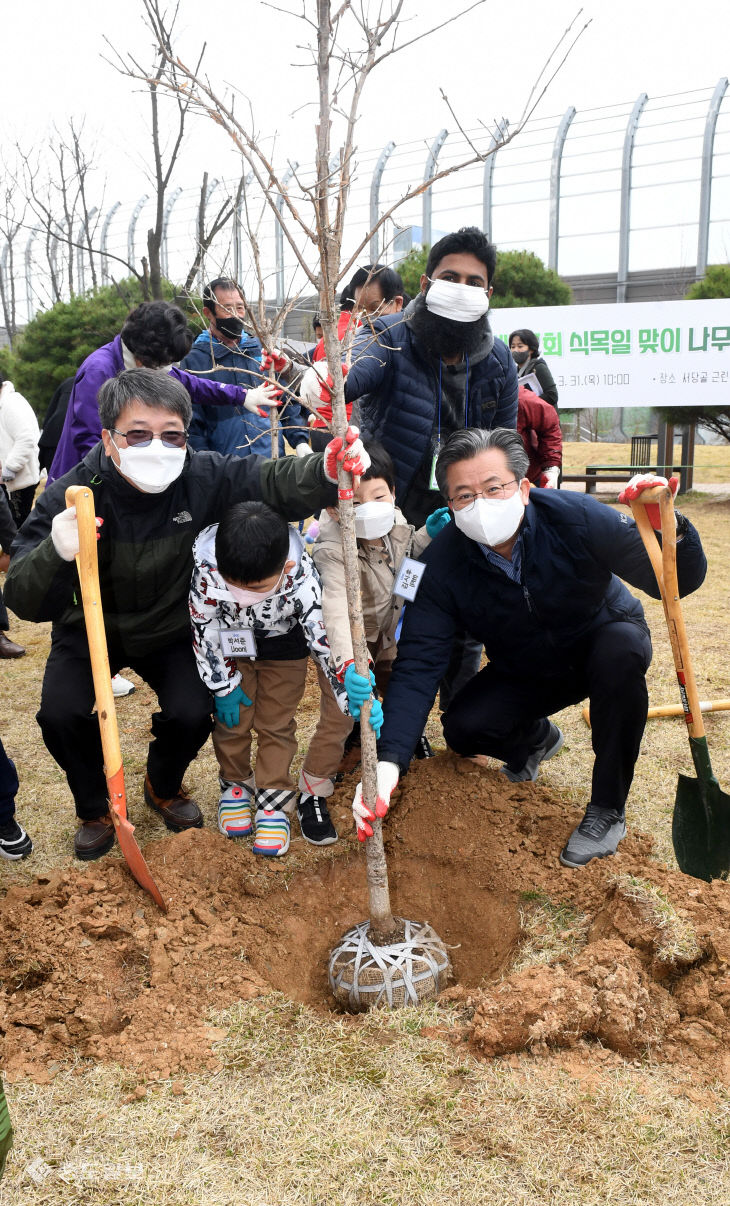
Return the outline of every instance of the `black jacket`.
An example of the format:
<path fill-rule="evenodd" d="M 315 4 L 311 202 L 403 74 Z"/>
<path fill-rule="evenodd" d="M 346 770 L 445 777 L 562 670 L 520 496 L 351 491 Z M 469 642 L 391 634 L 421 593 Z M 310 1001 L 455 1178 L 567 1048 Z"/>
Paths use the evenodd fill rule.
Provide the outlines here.
<path fill-rule="evenodd" d="M 427 564 L 415 601 L 407 604 L 397 658 L 384 707 L 385 720 L 378 746 L 379 758 L 407 766 L 449 661 L 455 632 L 462 629 L 484 644 L 489 661 L 498 671 L 526 679 L 564 673 L 567 666 L 582 659 L 581 642 L 593 629 L 617 619 L 633 622 L 647 629 L 642 606 L 617 575 L 657 599 L 658 586 L 634 520 L 585 495 L 532 490 L 522 526 L 522 582 L 516 583 L 488 562 L 480 546 L 458 530 L 452 522 L 442 530 L 420 559 Z M 690 523 L 676 550 L 680 594 L 690 593 L 704 581 L 706 562 L 697 531 Z"/>
<path fill-rule="evenodd" d="M 200 529 L 219 521 L 230 507 L 240 501 L 263 500 L 291 521 L 306 517 L 323 506 L 336 505 L 336 488 L 324 479 L 322 455 L 268 460 L 254 455 L 243 459 L 210 452 L 189 453 L 181 476 L 161 494 L 142 493 L 126 481 L 105 454 L 101 442 L 89 452 L 81 463 L 46 489 L 13 544 L 5 594 L 8 605 L 23 619 L 82 626 L 83 616 L 76 565 L 60 559 L 51 540 L 51 521 L 65 506 L 65 489 L 71 484 L 88 484 L 94 492 L 96 515 L 103 519 L 98 547 L 102 602 L 108 634 L 128 653 L 142 655 L 189 634 L 188 596 L 193 566 L 192 546 Z"/>

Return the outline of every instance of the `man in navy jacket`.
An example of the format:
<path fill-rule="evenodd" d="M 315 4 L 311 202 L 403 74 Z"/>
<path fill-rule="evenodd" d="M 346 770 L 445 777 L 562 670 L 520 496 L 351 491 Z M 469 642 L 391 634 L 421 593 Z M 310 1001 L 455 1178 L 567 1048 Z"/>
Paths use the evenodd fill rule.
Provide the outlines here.
<path fill-rule="evenodd" d="M 647 716 L 646 671 L 651 659 L 651 640 L 641 604 L 620 579 L 659 598 L 657 583 L 634 520 L 585 495 L 533 489 L 526 476 L 528 459 L 519 434 L 508 430 L 471 430 L 453 434 L 440 454 L 436 470 L 439 488 L 448 502 L 451 517 L 421 558 L 425 567 L 414 602 L 407 604 L 398 654 L 387 695 L 384 725 L 378 745 L 378 813 L 383 815 L 399 775 L 406 771 L 450 655 L 454 632 L 461 627 L 485 645 L 489 664 L 457 693 L 442 718 L 447 745 L 463 756 L 486 755 L 503 761 L 502 772 L 513 782 L 536 780 L 541 762 L 557 754 L 564 741 L 549 715 L 589 697 L 595 759 L 590 800 L 584 818 L 561 853 L 561 863 L 574 868 L 614 852 L 625 833 L 624 809 Z M 697 531 L 677 512 L 677 563 L 680 594 L 692 592 L 704 581 L 706 562 Z M 372 814 L 363 806 L 358 788 L 353 808 L 360 833 L 367 834 Z M 665 480 L 644 477 L 639 488 Z"/>
<path fill-rule="evenodd" d="M 206 285 L 203 294 L 203 314 L 209 329 L 199 334 L 180 366 L 185 371 L 211 381 L 253 389 L 262 384 L 261 342 L 244 331 L 245 301 L 238 285 L 230 278 L 217 278 Z M 189 434 L 189 446 L 195 450 L 207 450 L 244 457 L 253 454 L 269 456 L 271 452 L 270 420 L 268 415 L 253 413 L 241 406 L 234 408 L 212 407 L 194 402 Z M 289 402 L 280 412 L 279 454 L 284 455 L 284 434 L 292 447 L 308 442 L 310 430 L 297 402 Z"/>

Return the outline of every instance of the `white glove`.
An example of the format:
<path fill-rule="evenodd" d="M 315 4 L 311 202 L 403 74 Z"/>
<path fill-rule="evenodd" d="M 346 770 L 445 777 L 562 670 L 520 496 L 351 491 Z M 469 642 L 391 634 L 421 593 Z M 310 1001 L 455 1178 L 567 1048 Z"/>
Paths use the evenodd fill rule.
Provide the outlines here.
<path fill-rule="evenodd" d="M 282 391 L 274 384 L 266 382 L 255 388 L 247 390 L 244 402 L 244 408 L 255 414 L 264 417 L 269 413 L 268 409 L 277 405 Z"/>
<path fill-rule="evenodd" d="M 313 450 L 310 445 L 304 442 L 300 442 L 296 447 L 295 452 L 298 457 L 304 458 L 312 454 Z"/>
<path fill-rule="evenodd" d="M 543 488 L 554 489 L 558 488 L 560 470 L 558 466 L 552 465 L 543 469 L 543 478 L 544 476 Z"/>
<path fill-rule="evenodd" d="M 394 763 L 380 760 L 377 765 L 377 799 L 374 813 L 363 804 L 362 797 L 362 783 L 358 783 L 352 806 L 353 815 L 357 829 L 358 840 L 363 841 L 373 833 L 371 822 L 377 817 L 381 818 L 385 816 L 388 810 L 392 793 L 399 780 L 399 767 Z"/>
<path fill-rule="evenodd" d="M 51 534 L 52 542 L 57 553 L 63 560 L 72 562 L 79 553 L 79 542 L 76 507 L 70 507 L 54 516 L 51 527 Z"/>
<path fill-rule="evenodd" d="M 330 391 L 325 387 L 328 376 L 327 361 L 322 361 L 322 374 L 313 366 L 309 368 L 303 373 L 299 386 L 299 397 L 310 406 L 317 408 L 324 402 L 329 402 L 331 398 Z"/>
<path fill-rule="evenodd" d="M 15 472 L 7 468 L 3 468 L 2 473 L 2 482 L 9 482 L 14 480 L 16 476 Z"/>

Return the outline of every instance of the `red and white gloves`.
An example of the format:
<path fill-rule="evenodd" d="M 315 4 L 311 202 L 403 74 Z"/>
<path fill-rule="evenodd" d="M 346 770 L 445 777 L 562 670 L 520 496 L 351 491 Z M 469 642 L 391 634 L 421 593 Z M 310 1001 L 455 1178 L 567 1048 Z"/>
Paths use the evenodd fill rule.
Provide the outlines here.
<path fill-rule="evenodd" d="M 281 374 L 291 367 L 292 361 L 288 355 L 280 349 L 276 348 L 270 352 L 265 349 L 262 350 L 261 361 L 260 360 L 262 372 L 267 373 L 272 370 L 277 375 Z"/>
<path fill-rule="evenodd" d="M 543 469 L 540 484 L 541 488 L 552 489 L 558 489 L 560 470 L 559 466 L 553 465 Z"/>
<path fill-rule="evenodd" d="M 668 481 L 665 477 L 652 474 L 639 474 L 633 476 L 619 495 L 618 501 L 627 505 L 632 501 L 638 498 L 643 491 L 658 486 L 669 486 L 675 499 L 678 489 L 680 479 L 673 475 Z M 646 513 L 653 528 L 657 531 L 661 530 L 661 518 L 660 507 L 658 503 L 652 503 L 645 506 Z"/>
<path fill-rule="evenodd" d="M 358 840 L 364 842 L 366 838 L 372 836 L 372 823 L 377 817 L 382 818 L 387 814 L 392 793 L 397 785 L 399 778 L 399 768 L 396 764 L 385 761 L 379 761 L 377 765 L 377 794 L 375 812 L 366 807 L 362 800 L 362 783 L 358 783 L 352 806 L 353 815 L 357 829 Z"/>
<path fill-rule="evenodd" d="M 364 447 L 359 435 L 359 428 L 352 426 L 348 426 L 343 443 L 342 437 L 335 437 L 326 446 L 324 450 L 324 473 L 326 478 L 334 484 L 338 484 L 338 468 L 341 463 L 346 472 L 351 473 L 355 477 L 362 477 L 371 464 L 370 457 Z M 340 490 L 340 497 L 352 497 L 354 490 Z"/>
<path fill-rule="evenodd" d="M 328 373 L 324 376 L 320 374 L 317 368 L 313 366 L 305 371 L 301 379 L 299 387 L 299 396 L 307 405 L 316 409 L 322 420 L 329 422 L 332 418 L 332 391 L 334 387 L 332 376 Z M 346 412 L 349 421 L 352 411 L 352 403 L 346 403 Z M 348 367 L 344 362 L 341 366 L 343 378 L 347 376 Z M 315 426 L 318 424 L 315 418 Z"/>
<path fill-rule="evenodd" d="M 272 407 L 277 406 L 281 397 L 281 391 L 274 383 L 266 382 L 261 385 L 247 390 L 243 405 L 245 409 L 262 417 L 267 417 Z"/>
<path fill-rule="evenodd" d="M 324 377 L 316 367 L 312 366 L 305 371 L 300 381 L 299 395 L 302 400 L 319 409 L 320 403 L 331 403 L 331 392 L 334 386 L 332 377 L 328 372 Z M 341 364 L 343 377 L 346 377 L 349 370 L 347 364 Z"/>

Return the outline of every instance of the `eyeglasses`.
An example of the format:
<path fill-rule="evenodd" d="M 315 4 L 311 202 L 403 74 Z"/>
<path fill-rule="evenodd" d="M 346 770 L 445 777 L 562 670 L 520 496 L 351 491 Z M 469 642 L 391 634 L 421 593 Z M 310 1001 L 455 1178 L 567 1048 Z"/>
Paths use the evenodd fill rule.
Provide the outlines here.
<path fill-rule="evenodd" d="M 507 487 L 518 482 L 516 478 L 509 481 L 494 485 L 482 491 L 475 492 L 461 491 L 446 501 L 452 503 L 455 509 L 464 510 L 472 508 L 477 498 L 482 497 L 488 500 L 493 500 L 506 497 Z"/>
<path fill-rule="evenodd" d="M 153 439 L 160 439 L 164 447 L 183 449 L 187 442 L 188 430 L 181 431 L 177 430 L 164 431 L 159 437 L 147 429 L 131 429 L 127 432 L 123 432 L 116 429 L 110 429 L 113 434 L 124 437 L 130 447 L 149 447 Z"/>

